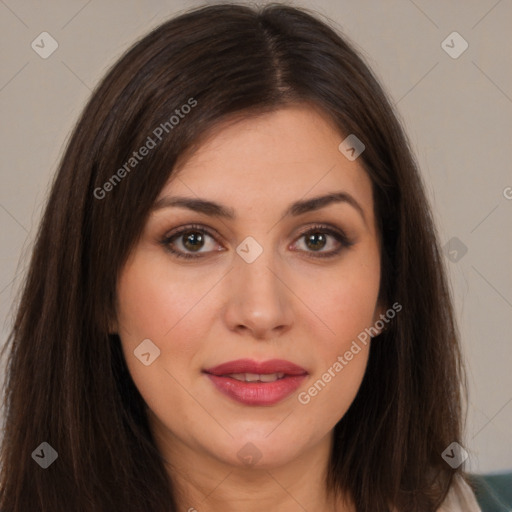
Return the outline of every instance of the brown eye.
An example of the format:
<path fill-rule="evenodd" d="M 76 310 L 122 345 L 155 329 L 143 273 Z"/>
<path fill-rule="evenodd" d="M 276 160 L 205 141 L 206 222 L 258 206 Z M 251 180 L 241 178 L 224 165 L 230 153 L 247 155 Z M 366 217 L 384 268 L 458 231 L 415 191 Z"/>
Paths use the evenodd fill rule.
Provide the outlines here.
<path fill-rule="evenodd" d="M 311 233 L 306 235 L 306 245 L 310 248 L 315 251 L 320 250 L 326 245 L 326 237 L 324 233 L 317 232 Z"/>
<path fill-rule="evenodd" d="M 160 241 L 167 251 L 178 257 L 187 259 L 200 258 L 211 252 L 216 252 L 226 250 L 216 243 L 216 235 L 212 233 L 207 229 L 199 225 L 188 225 L 180 228 L 172 232 Z M 341 230 L 335 229 L 326 225 L 316 225 L 301 234 L 294 245 L 304 241 L 303 247 L 298 250 L 304 252 L 314 257 L 318 257 L 322 258 L 333 257 L 340 253 L 344 249 L 349 247 L 354 244 Z"/>
<path fill-rule="evenodd" d="M 327 225 L 316 225 L 301 234 L 297 241 L 294 245 L 300 241 L 304 240 L 305 249 L 300 248 L 301 252 L 305 252 L 315 257 L 325 258 L 337 256 L 343 249 L 351 247 L 355 242 L 348 238 L 343 231 L 331 227 Z M 330 246 L 331 250 L 322 250 Z"/>
<path fill-rule="evenodd" d="M 182 236 L 182 243 L 185 248 L 192 251 L 196 251 L 200 249 L 204 244 L 204 237 L 202 233 L 196 231 Z"/>
<path fill-rule="evenodd" d="M 201 258 L 205 253 L 217 251 L 221 250 L 219 245 L 215 243 L 215 235 L 211 233 L 206 229 L 200 226 L 191 225 L 183 227 L 167 235 L 160 243 L 170 252 L 177 257 L 186 258 Z"/>

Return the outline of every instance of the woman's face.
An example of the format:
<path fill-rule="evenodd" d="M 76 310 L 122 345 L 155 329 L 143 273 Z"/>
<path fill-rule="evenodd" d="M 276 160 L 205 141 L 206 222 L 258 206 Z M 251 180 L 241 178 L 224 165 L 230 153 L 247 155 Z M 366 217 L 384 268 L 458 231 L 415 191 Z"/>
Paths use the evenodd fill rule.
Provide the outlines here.
<path fill-rule="evenodd" d="M 203 457 L 231 465 L 256 464 L 268 468 L 281 465 L 329 442 L 332 429 L 353 402 L 364 374 L 370 348 L 365 330 L 375 324 L 383 310 L 377 303 L 380 278 L 380 252 L 373 207 L 371 182 L 358 159 L 350 162 L 338 148 L 343 138 L 322 114 L 308 105 L 286 107 L 272 113 L 244 119 L 232 125 L 219 125 L 208 140 L 181 166 L 161 192 L 140 239 L 119 276 L 117 326 L 129 371 L 149 410 L 150 424 L 167 455 Z M 172 204 L 177 197 L 190 201 L 189 206 Z M 311 200 L 339 193 L 338 200 Z"/>

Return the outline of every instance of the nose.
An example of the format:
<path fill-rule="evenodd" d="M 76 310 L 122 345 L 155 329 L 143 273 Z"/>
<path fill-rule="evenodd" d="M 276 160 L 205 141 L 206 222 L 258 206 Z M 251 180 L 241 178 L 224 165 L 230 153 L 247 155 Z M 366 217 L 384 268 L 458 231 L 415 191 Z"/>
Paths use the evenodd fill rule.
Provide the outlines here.
<path fill-rule="evenodd" d="M 229 273 L 225 284 L 227 292 L 227 301 L 225 305 L 224 318 L 229 329 L 259 340 L 268 340 L 282 335 L 291 329 L 293 322 L 293 316 L 292 303 L 293 293 L 286 281 L 283 269 L 276 265 L 275 259 L 270 250 L 264 251 L 253 263 L 248 263 L 236 255 L 233 270 Z"/>

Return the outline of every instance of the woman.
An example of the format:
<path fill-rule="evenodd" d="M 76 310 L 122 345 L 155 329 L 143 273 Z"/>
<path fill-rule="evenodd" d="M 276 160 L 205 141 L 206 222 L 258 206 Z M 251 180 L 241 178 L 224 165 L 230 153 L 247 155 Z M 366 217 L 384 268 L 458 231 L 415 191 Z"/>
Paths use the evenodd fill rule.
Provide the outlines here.
<path fill-rule="evenodd" d="M 462 470 L 461 425 L 464 376 L 445 273 L 421 179 L 404 134 L 381 87 L 356 52 L 326 24 L 305 11 L 275 4 L 258 10 L 237 5 L 213 5 L 189 12 L 161 25 L 122 56 L 95 91 L 75 129 L 54 182 L 38 236 L 10 342 L 0 493 L 1 510 L 190 511 L 466 511 L 479 510 Z"/>

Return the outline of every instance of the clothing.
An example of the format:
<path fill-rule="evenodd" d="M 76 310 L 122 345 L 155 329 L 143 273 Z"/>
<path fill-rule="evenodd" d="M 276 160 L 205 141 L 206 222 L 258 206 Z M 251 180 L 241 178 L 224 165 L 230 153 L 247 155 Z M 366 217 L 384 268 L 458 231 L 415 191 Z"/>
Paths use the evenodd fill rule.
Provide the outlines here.
<path fill-rule="evenodd" d="M 452 486 L 445 500 L 442 505 L 438 510 L 438 512 L 482 512 L 477 502 L 473 491 L 463 478 L 459 475 L 456 475 Z"/>

